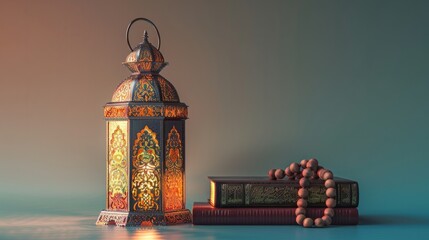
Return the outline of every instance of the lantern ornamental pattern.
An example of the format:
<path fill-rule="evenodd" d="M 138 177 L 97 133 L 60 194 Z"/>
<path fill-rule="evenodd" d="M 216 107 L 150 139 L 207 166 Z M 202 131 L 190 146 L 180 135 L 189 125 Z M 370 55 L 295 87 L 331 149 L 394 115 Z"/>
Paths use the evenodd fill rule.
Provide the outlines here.
<path fill-rule="evenodd" d="M 108 208 L 114 210 L 126 210 L 128 205 L 127 202 L 128 189 L 127 158 L 127 123 L 123 121 L 117 121 L 115 122 L 109 123 L 109 142 L 108 146 L 109 150 L 108 166 L 109 166 L 108 180 L 109 184 L 108 189 Z"/>
<path fill-rule="evenodd" d="M 158 30 L 150 20 L 143 18 L 138 18 L 131 22 L 127 30 L 127 42 L 129 29 L 135 21 L 142 20 L 149 22 L 154 26 L 158 34 L 158 49 L 149 42 L 147 32 L 144 33 L 144 40 L 130 52 L 123 64 L 131 70 L 132 74 L 118 85 L 112 97 L 112 101 L 106 104 L 104 108 L 104 116 L 106 120 L 107 150 L 106 158 L 107 162 L 106 181 L 106 209 L 101 212 L 95 224 L 100 225 L 134 226 L 163 225 L 191 223 L 191 213 L 185 206 L 185 121 L 187 117 L 187 104 L 181 103 L 175 87 L 166 79 L 158 73 L 167 65 L 159 49 L 160 41 Z"/>
<path fill-rule="evenodd" d="M 142 131 L 137 134 L 133 148 L 133 152 L 132 163 L 133 167 L 132 172 L 132 194 L 134 202 L 133 209 L 134 211 L 143 210 L 159 210 L 159 206 L 161 205 L 160 200 L 161 169 L 159 156 L 160 154 L 160 149 L 159 144 L 156 138 L 156 134 L 149 129 L 147 124 Z"/>

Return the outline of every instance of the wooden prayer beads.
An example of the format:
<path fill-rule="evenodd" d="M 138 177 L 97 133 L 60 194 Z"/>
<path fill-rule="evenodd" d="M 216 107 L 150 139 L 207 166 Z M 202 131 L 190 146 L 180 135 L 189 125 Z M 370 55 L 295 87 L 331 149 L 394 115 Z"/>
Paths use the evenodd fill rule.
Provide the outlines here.
<path fill-rule="evenodd" d="M 326 169 L 319 165 L 317 159 L 313 158 L 308 160 L 304 159 L 299 162 L 301 163 L 291 163 L 285 170 L 279 169 L 271 169 L 268 174 L 271 180 L 282 179 L 286 176 L 290 179 L 299 179 L 300 188 L 298 194 L 297 207 L 295 211 L 296 219 L 297 224 L 306 227 L 321 227 L 328 226 L 332 223 L 332 219 L 334 216 L 334 211 L 333 209 L 336 205 L 336 195 L 335 182 L 333 179 L 334 176 L 331 170 Z M 308 188 L 310 185 L 310 179 L 316 179 L 319 178 L 323 180 L 326 189 L 325 193 L 327 197 L 325 204 L 324 216 L 314 219 L 306 217 L 306 208 L 308 204 L 307 200 L 308 196 Z"/>

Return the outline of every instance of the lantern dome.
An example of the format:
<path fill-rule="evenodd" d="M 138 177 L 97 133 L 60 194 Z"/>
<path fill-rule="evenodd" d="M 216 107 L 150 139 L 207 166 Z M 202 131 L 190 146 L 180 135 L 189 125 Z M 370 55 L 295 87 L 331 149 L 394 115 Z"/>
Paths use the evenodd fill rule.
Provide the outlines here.
<path fill-rule="evenodd" d="M 161 52 L 154 46 L 149 41 L 147 31 L 144 31 L 144 40 L 134 48 L 133 48 L 131 53 L 126 57 L 126 60 L 123 64 L 129 68 L 134 73 L 118 85 L 112 97 L 112 102 L 180 102 L 179 97 L 175 88 L 171 83 L 159 74 L 160 70 L 167 65 Z"/>
<path fill-rule="evenodd" d="M 121 82 L 116 89 L 114 93 L 112 98 L 112 102 L 131 102 L 129 101 L 138 102 L 179 102 L 180 100 L 177 92 L 174 86 L 167 80 L 159 74 L 144 73 L 137 75 L 132 75 L 128 78 Z"/>
<path fill-rule="evenodd" d="M 108 119 L 144 119 L 152 117 L 167 119 L 187 119 L 187 105 L 181 102 L 174 86 L 159 73 L 167 64 L 160 50 L 160 45 L 161 41 L 159 33 L 156 27 L 149 19 L 139 18 L 131 22 L 127 30 L 127 39 L 128 45 L 131 51 L 123 64 L 131 70 L 132 74 L 118 85 L 115 90 L 112 97 L 111 102 L 107 103 L 104 108 L 104 116 Z M 136 20 L 143 20 L 147 21 L 153 25 L 157 31 L 158 37 L 158 47 L 156 47 L 149 42 L 147 31 L 144 31 L 144 37 L 143 41 L 133 48 L 130 46 L 128 35 L 130 27 Z"/>
<path fill-rule="evenodd" d="M 164 58 L 160 51 L 148 41 L 148 36 L 147 31 L 144 31 L 144 40 L 133 49 L 131 53 L 127 56 L 125 61 L 123 64 L 129 68 L 133 73 L 150 72 L 158 72 L 168 64 L 164 60 Z"/>

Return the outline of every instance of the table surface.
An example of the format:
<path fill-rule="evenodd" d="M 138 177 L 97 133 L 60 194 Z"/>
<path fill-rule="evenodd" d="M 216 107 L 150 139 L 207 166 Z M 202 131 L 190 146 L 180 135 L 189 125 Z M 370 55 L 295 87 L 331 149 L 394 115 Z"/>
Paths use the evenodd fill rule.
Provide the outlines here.
<path fill-rule="evenodd" d="M 322 229 L 307 229 L 296 226 L 195 226 L 191 224 L 172 226 L 163 226 L 140 228 L 126 228 L 111 226 L 95 226 L 95 220 L 97 216 L 81 215 L 63 215 L 51 214 L 47 215 L 34 214 L 30 215 L 18 215 L 0 216 L 0 239 L 117 239 L 205 239 L 209 240 L 218 239 L 263 239 L 267 238 L 292 239 L 403 239 L 410 238 L 425 239 L 429 231 L 429 217 L 406 215 L 362 215 L 358 226 L 333 226 Z"/>
<path fill-rule="evenodd" d="M 103 196 L 69 197 L 62 197 L 16 196 L 0 195 L 0 240 L 13 239 L 21 240 L 28 239 L 92 239 L 171 239 L 175 240 L 188 239 L 205 239 L 210 240 L 225 239 L 348 239 L 427 239 L 429 235 L 429 212 L 425 209 L 414 209 L 408 205 L 396 208 L 395 213 L 390 209 L 380 206 L 373 208 L 363 204 L 359 205 L 360 224 L 356 226 L 331 226 L 327 228 L 317 228 L 307 229 L 295 225 L 285 226 L 205 226 L 188 224 L 172 226 L 161 226 L 140 228 L 136 227 L 96 226 L 95 222 L 104 203 Z M 190 200 L 190 204 L 194 201 Z"/>

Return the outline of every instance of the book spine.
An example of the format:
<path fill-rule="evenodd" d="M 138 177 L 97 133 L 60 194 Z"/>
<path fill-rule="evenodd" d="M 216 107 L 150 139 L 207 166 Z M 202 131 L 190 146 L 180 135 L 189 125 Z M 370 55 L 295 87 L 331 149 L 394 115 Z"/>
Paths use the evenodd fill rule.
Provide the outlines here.
<path fill-rule="evenodd" d="M 193 210 L 193 224 L 196 225 L 296 225 L 295 218 L 295 208 L 283 208 L 285 209 L 277 208 L 201 208 L 195 207 Z M 332 225 L 354 225 L 358 224 L 358 212 L 357 208 L 335 208 L 335 215 L 332 220 Z M 323 215 L 323 208 L 308 209 L 308 217 L 316 218 Z"/>
<path fill-rule="evenodd" d="M 289 183 L 220 183 L 211 181 L 211 185 L 210 204 L 215 207 L 296 207 L 296 202 L 298 198 L 297 194 L 299 187 L 298 183 L 293 182 Z M 359 190 L 357 182 L 348 181 L 346 182 L 336 182 L 336 195 L 337 207 L 353 208 L 358 206 L 359 198 Z M 325 191 L 326 189 L 322 183 L 316 183 L 308 188 L 309 194 L 308 201 L 309 207 L 324 207 L 326 199 Z"/>

